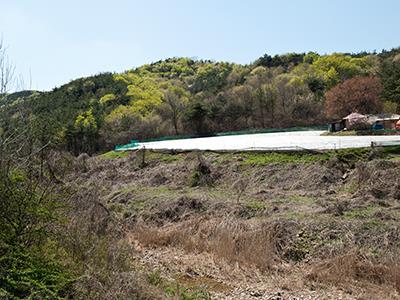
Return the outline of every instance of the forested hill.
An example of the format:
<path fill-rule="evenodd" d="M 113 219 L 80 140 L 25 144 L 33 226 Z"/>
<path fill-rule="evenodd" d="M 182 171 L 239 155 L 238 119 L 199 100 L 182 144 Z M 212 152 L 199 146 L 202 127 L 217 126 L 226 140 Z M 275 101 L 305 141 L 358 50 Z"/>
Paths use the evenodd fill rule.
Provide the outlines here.
<path fill-rule="evenodd" d="M 75 80 L 49 92 L 26 92 L 5 96 L 0 104 L 1 110 L 0 126 L 3 133 L 14 127 L 29 123 L 32 129 L 44 143 L 49 142 L 53 145 L 77 154 L 83 152 L 92 153 L 113 148 L 117 144 L 126 143 L 132 139 L 141 139 L 171 135 L 195 134 L 200 135 L 216 132 L 277 127 L 285 127 L 324 124 L 328 119 L 338 117 L 353 110 L 362 112 L 395 111 L 400 100 L 400 49 L 375 53 L 340 54 L 321 55 L 312 52 L 298 54 L 294 53 L 273 56 L 265 55 L 248 65 L 183 58 L 173 58 L 146 65 L 119 74 L 105 73 Z"/>

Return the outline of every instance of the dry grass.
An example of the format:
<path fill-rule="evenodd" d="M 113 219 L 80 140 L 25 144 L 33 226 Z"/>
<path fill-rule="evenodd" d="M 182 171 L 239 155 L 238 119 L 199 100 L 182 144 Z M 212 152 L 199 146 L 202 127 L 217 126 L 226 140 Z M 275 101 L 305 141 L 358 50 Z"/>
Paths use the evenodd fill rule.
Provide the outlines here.
<path fill-rule="evenodd" d="M 385 286 L 389 289 L 395 289 L 400 293 L 400 264 L 398 260 L 380 262 L 366 256 L 362 255 L 356 250 L 352 250 L 347 254 L 335 257 L 329 260 L 320 263 L 314 266 L 306 278 L 313 282 L 326 283 L 341 287 L 345 287 L 353 283 L 357 283 L 363 285 L 376 285 Z"/>
<path fill-rule="evenodd" d="M 75 284 L 75 292 L 72 296 L 77 299 L 107 299 L 111 300 L 124 299 L 149 300 L 162 299 L 166 299 L 162 292 L 149 284 L 145 276 L 136 271 L 131 272 L 116 272 L 106 279 L 106 282 L 103 281 L 104 274 L 93 274 L 93 272 L 90 274 L 82 276 Z"/>
<path fill-rule="evenodd" d="M 204 154 L 207 163 L 200 163 L 196 155 L 181 155 L 186 158 L 166 164 L 159 160 L 143 169 L 135 168 L 126 158 L 104 162 L 89 163 L 87 172 L 80 175 L 76 181 L 80 187 L 98 186 L 88 191 L 73 215 L 89 223 L 90 227 L 75 226 L 78 233 L 73 235 L 77 245 L 83 238 L 88 238 L 86 248 L 79 248 L 75 251 L 100 262 L 116 252 L 129 258 L 129 254 L 121 249 L 109 248 L 101 257 L 92 249 L 99 237 L 113 229 L 115 221 L 121 221 L 123 229 L 111 243 L 117 245 L 116 240 L 126 238 L 124 230 L 129 231 L 129 237 L 141 246 L 133 249 L 141 262 L 145 262 L 152 269 L 165 266 L 166 275 L 186 276 L 186 265 L 198 272 L 193 278 L 212 276 L 231 286 L 248 288 L 245 279 L 257 286 L 269 286 L 274 279 L 272 291 L 279 287 L 296 295 L 301 291 L 315 291 L 319 296 L 328 291 L 334 291 L 332 296 L 323 299 L 337 299 L 336 291 L 343 292 L 344 299 L 398 299 L 400 288 L 400 262 L 389 258 L 398 248 L 398 222 L 400 218 L 398 202 L 400 198 L 398 174 L 400 166 L 397 162 L 378 159 L 356 163 L 360 157 L 366 157 L 368 153 L 341 151 L 339 159 L 326 162 L 306 163 L 284 163 L 277 162 L 251 166 L 243 164 L 243 157 L 218 163 L 213 155 Z M 90 292 L 96 292 L 98 282 L 103 282 L 105 289 L 112 289 L 124 297 L 120 290 L 129 289 L 122 280 L 114 281 L 114 277 L 104 278 L 97 279 L 86 286 L 93 286 Z M 111 274 L 126 273 L 116 257 L 103 267 Z M 212 184 L 198 181 L 195 187 L 188 187 L 188 181 L 195 172 L 213 179 Z M 117 204 L 133 214 L 135 218 L 123 219 L 123 214 L 114 214 L 109 204 Z M 97 192 L 99 202 L 87 202 L 86 198 L 93 198 Z M 248 208 L 254 204 L 261 208 L 256 213 Z M 108 197 L 118 193 L 123 194 L 124 203 L 117 197 Z M 146 203 L 144 207 L 137 208 L 136 203 Z M 360 254 L 373 252 L 375 257 Z M 242 205 L 235 204 L 235 200 L 242 200 Z M 111 215 L 104 208 L 101 203 L 105 204 Z M 147 251 L 158 255 L 148 256 Z M 186 255 L 186 259 L 181 260 L 181 255 Z M 207 165 L 204 170 L 198 166 Z M 124 191 L 129 186 L 129 194 Z M 88 213 L 80 215 L 83 210 Z"/>
<path fill-rule="evenodd" d="M 99 185 L 89 185 L 84 189 L 73 192 L 69 200 L 68 223 L 58 229 L 63 234 L 60 242 L 75 260 L 70 262 L 70 269 L 80 275 L 72 284 L 68 295 L 74 299 L 136 299 L 140 300 L 155 299 L 164 299 L 163 294 L 158 290 L 148 284 L 146 279 L 141 272 L 131 268 L 131 262 L 133 249 L 126 239 L 124 225 L 107 207 L 99 196 Z M 72 192 L 74 187 L 70 186 Z"/>
<path fill-rule="evenodd" d="M 221 220 L 213 219 L 209 220 L 199 219 L 181 224 L 177 225 L 169 225 L 161 228 L 151 227 L 144 225 L 138 226 L 134 233 L 135 238 L 145 247 L 153 246 L 151 247 L 170 246 L 179 247 L 190 252 L 207 252 L 212 254 L 216 257 L 225 260 L 230 263 L 237 263 L 250 266 L 254 266 L 262 270 L 268 270 L 281 260 L 290 245 L 293 234 L 290 232 L 291 224 L 287 222 L 262 222 L 253 224 L 240 220 L 228 219 Z"/>
<path fill-rule="evenodd" d="M 289 258 L 296 250 L 297 235 L 299 231 L 298 224 L 282 220 L 266 222 L 266 221 L 245 220 L 234 218 L 228 218 L 220 219 L 204 217 L 158 227 L 141 224 L 134 233 L 134 237 L 143 247 L 173 247 L 182 249 L 189 253 L 208 253 L 214 256 L 220 263 L 230 265 L 237 264 L 247 269 L 256 268 L 262 272 L 277 274 L 275 270 L 285 270 L 286 275 L 281 274 L 281 280 L 290 278 L 291 286 L 293 278 L 297 278 L 295 290 L 318 286 L 342 290 L 346 293 L 364 296 L 370 292 L 377 297 L 382 294 L 384 299 L 396 299 L 400 290 L 400 263 L 398 259 L 388 259 L 389 254 L 382 256 L 379 260 L 372 256 L 363 255 L 357 246 L 352 250 L 343 255 L 338 254 L 317 264 L 314 260 L 309 261 L 305 260 L 297 265 L 293 264 L 295 259 Z M 283 266 L 296 266 L 295 271 L 283 268 Z"/>

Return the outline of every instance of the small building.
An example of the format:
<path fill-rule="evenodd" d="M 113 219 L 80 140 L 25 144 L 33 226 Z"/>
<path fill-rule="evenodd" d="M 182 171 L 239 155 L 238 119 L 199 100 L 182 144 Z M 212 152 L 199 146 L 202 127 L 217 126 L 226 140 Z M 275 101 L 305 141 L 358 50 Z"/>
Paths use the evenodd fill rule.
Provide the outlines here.
<path fill-rule="evenodd" d="M 340 120 L 337 120 L 329 123 L 329 132 L 335 132 L 345 130 L 366 130 L 370 129 L 375 130 L 400 130 L 400 114 L 371 114 L 365 115 L 357 113 L 352 113 Z"/>
<path fill-rule="evenodd" d="M 397 129 L 396 126 L 397 123 L 400 119 L 400 115 L 396 114 L 377 114 L 375 115 L 367 115 L 367 116 L 370 120 L 372 123 L 372 129 L 379 130 L 377 129 L 393 130 Z"/>
<path fill-rule="evenodd" d="M 336 132 L 341 131 L 345 129 L 345 122 L 342 118 L 342 120 L 339 120 L 333 121 L 330 123 L 328 128 L 329 132 Z"/>
<path fill-rule="evenodd" d="M 361 130 L 370 129 L 372 124 L 371 120 L 369 119 L 367 115 L 360 114 L 355 112 L 356 113 L 352 113 L 345 117 L 343 119 L 345 123 L 345 128 L 348 130 Z"/>

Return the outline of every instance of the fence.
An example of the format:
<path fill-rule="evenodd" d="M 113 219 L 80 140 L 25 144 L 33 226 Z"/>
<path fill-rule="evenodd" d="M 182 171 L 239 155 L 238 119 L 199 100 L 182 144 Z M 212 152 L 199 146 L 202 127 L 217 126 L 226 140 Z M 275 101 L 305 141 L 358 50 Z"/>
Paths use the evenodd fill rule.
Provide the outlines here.
<path fill-rule="evenodd" d="M 139 147 L 139 142 L 136 140 L 131 140 L 130 143 L 129 143 L 125 145 L 119 145 L 115 146 L 115 151 L 123 151 L 135 149 Z"/>
<path fill-rule="evenodd" d="M 371 142 L 371 147 L 385 147 L 400 146 L 400 140 L 395 140 L 397 141 L 387 141 Z"/>

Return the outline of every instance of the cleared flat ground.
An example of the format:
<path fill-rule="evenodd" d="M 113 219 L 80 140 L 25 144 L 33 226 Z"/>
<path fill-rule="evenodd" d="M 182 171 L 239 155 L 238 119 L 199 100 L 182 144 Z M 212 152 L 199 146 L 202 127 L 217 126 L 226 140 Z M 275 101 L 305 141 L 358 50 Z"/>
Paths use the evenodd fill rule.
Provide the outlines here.
<path fill-rule="evenodd" d="M 294 150 L 309 149 L 316 150 L 333 149 L 354 148 L 369 147 L 372 142 L 400 142 L 400 136 L 329 136 L 321 135 L 326 131 L 298 131 L 296 132 L 291 132 L 269 133 L 211 137 L 163 141 L 140 143 L 140 147 L 145 147 L 148 149 L 170 149 L 193 150 Z"/>

